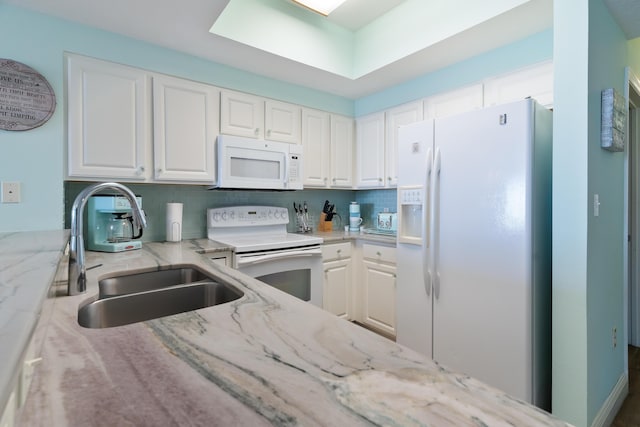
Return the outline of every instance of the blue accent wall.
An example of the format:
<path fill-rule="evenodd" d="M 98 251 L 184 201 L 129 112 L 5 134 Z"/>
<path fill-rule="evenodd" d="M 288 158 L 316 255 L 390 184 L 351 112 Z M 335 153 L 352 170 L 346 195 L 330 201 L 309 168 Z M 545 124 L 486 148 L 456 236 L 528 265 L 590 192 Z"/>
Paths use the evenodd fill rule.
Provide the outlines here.
<path fill-rule="evenodd" d="M 554 72 L 553 229 L 553 278 L 552 407 L 554 414 L 577 426 L 591 426 L 607 406 L 607 398 L 615 399 L 615 386 L 625 379 L 624 294 L 625 279 L 623 249 L 626 244 L 624 217 L 624 153 L 611 153 L 600 148 L 601 91 L 610 87 L 624 94 L 624 69 L 627 64 L 627 40 L 601 0 L 567 0 L 554 3 L 554 26 L 563 30 L 556 32 L 554 38 Z M 600 200 L 599 216 L 594 215 L 593 200 L 596 193 Z M 613 328 L 617 328 L 618 346 L 613 346 Z"/>
<path fill-rule="evenodd" d="M 359 99 L 355 101 L 355 116 L 358 117 L 405 103 L 479 82 L 486 78 L 502 74 L 537 63 L 553 59 L 553 30 L 549 29 L 506 46 L 499 48 L 416 78 L 382 91 Z"/>
<path fill-rule="evenodd" d="M 0 204 L 0 231 L 13 231 L 59 229 L 65 227 L 64 217 L 69 205 L 64 205 L 64 147 L 66 143 L 64 101 L 64 52 L 71 52 L 242 91 L 350 116 L 383 109 L 435 93 L 455 88 L 497 74 L 551 58 L 551 30 L 447 68 L 421 77 L 373 95 L 355 101 L 330 94 L 257 75 L 151 44 L 68 21 L 0 3 L 0 39 L 12 41 L 3 45 L 1 56 L 22 62 L 34 68 L 48 79 L 57 96 L 57 108 L 52 118 L 40 128 L 23 132 L 0 131 L 0 181 L 18 181 L 22 183 L 22 204 Z M 157 185 L 144 202 L 161 205 L 169 199 L 162 194 L 171 192 L 170 186 Z M 390 193 L 385 190 L 374 190 L 358 197 L 384 200 Z M 372 219 L 376 212 L 388 207 L 389 203 L 366 202 Z M 204 206 L 211 194 L 203 190 L 200 203 Z M 191 194 L 199 194 L 200 188 L 184 189 Z M 337 198 L 342 198 L 346 191 L 338 190 Z M 351 192 L 347 191 L 348 199 L 358 198 Z M 281 203 L 289 204 L 288 195 Z M 23 31 L 26 25 L 30 31 Z"/>

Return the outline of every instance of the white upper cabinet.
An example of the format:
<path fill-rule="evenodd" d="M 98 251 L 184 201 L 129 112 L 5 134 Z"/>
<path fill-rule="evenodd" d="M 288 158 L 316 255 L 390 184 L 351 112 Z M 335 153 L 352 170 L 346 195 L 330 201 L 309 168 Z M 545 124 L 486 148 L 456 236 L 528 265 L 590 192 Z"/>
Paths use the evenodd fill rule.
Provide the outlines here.
<path fill-rule="evenodd" d="M 385 186 L 389 187 L 393 187 L 397 185 L 397 162 L 398 140 L 398 127 L 423 120 L 423 102 L 417 101 L 399 106 L 386 111 L 386 115 L 385 162 Z"/>
<path fill-rule="evenodd" d="M 304 108 L 302 110 L 302 139 L 304 162 L 304 179 L 303 183 L 305 187 L 326 187 L 329 185 L 330 161 L 330 114 L 326 112 Z"/>
<path fill-rule="evenodd" d="M 265 138 L 269 140 L 285 142 L 296 144 L 300 144 L 301 140 L 301 108 L 296 105 L 268 99 L 265 102 Z"/>
<path fill-rule="evenodd" d="M 484 85 L 485 96 L 484 105 L 487 106 L 498 105 L 531 97 L 545 107 L 550 108 L 553 106 L 553 61 L 547 61 L 515 72 L 485 80 Z"/>
<path fill-rule="evenodd" d="M 476 84 L 426 98 L 424 101 L 424 117 L 430 119 L 443 117 L 483 108 L 483 84 Z"/>
<path fill-rule="evenodd" d="M 296 105 L 268 99 L 240 92 L 224 90 L 221 92 L 220 123 L 220 133 L 259 139 L 266 139 L 276 141 L 300 144 L 301 114 L 301 108 Z"/>
<path fill-rule="evenodd" d="M 259 97 L 239 92 L 221 90 L 220 125 L 220 133 L 260 139 L 264 139 L 264 99 Z"/>
<path fill-rule="evenodd" d="M 214 143 L 218 133 L 219 123 L 219 90 L 212 86 L 177 78 L 165 76 L 153 76 L 154 132 L 153 142 L 154 162 L 154 180 L 159 181 L 187 181 L 195 183 L 213 184 L 216 178 Z"/>
<path fill-rule="evenodd" d="M 356 120 L 356 187 L 361 188 L 379 188 L 385 185 L 384 177 L 385 157 L 385 114 L 382 112 L 360 117 Z"/>
<path fill-rule="evenodd" d="M 331 134 L 330 153 L 331 187 L 350 188 L 353 186 L 352 172 L 353 170 L 353 150 L 354 120 L 348 117 L 331 114 Z"/>
<path fill-rule="evenodd" d="M 149 74 L 141 70 L 112 63 L 79 56 L 66 56 L 68 124 L 67 177 L 71 179 L 117 179 L 133 181 L 145 181 L 150 173 L 151 102 L 150 81 Z"/>
<path fill-rule="evenodd" d="M 333 114 L 317 110 L 302 108 L 302 139 L 304 158 L 304 187 L 339 188 L 351 188 L 353 184 L 352 178 L 353 164 L 353 132 L 354 122 L 352 118 Z"/>
<path fill-rule="evenodd" d="M 219 88 L 187 80 L 153 73 L 104 61 L 69 54 L 67 58 L 68 122 L 67 167 L 69 179 L 86 180 L 118 180 L 126 182 L 178 182 L 192 184 L 213 184 L 216 178 L 214 145 L 219 127 Z"/>

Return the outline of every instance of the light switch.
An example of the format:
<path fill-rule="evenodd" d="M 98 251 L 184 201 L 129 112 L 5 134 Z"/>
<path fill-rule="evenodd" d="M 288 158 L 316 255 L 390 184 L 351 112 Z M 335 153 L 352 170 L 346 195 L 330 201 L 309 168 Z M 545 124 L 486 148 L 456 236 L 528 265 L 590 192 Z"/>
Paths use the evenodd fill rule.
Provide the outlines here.
<path fill-rule="evenodd" d="M 599 206 L 600 208 L 599 196 L 598 194 L 594 194 L 593 205 L 593 211 L 594 217 L 598 217 L 599 215 Z"/>
<path fill-rule="evenodd" d="M 20 203 L 21 199 L 21 195 L 20 182 L 2 182 L 2 203 Z"/>

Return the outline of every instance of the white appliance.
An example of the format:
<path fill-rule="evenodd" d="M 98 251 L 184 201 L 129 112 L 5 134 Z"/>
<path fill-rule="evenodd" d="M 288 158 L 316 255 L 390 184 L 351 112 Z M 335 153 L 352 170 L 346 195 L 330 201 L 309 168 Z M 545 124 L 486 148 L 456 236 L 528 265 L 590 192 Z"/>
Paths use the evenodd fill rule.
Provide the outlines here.
<path fill-rule="evenodd" d="M 287 232 L 286 226 L 289 222 L 288 209 L 281 207 L 259 206 L 237 206 L 231 207 L 207 209 L 207 218 L 208 238 L 232 247 L 232 267 L 248 275 L 322 308 L 322 253 L 321 248 L 322 238 Z"/>
<path fill-rule="evenodd" d="M 253 139 L 227 135 L 219 135 L 217 139 L 217 184 L 212 188 L 241 189 L 248 189 L 295 190 L 303 188 L 303 156 L 303 149 L 301 145 Z"/>
<path fill-rule="evenodd" d="M 448 368 L 471 375 L 514 396 L 548 410 L 550 406 L 551 274 L 551 158 L 552 114 L 531 99 L 454 116 L 418 123 L 399 128 L 397 268 L 397 342 L 430 356 Z"/>

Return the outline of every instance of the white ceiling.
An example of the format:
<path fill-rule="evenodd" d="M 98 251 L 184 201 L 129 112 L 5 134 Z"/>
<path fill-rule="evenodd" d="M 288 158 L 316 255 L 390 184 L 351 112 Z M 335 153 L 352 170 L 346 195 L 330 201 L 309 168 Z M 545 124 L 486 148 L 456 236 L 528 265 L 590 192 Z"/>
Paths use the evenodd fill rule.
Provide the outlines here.
<path fill-rule="evenodd" d="M 138 39 L 269 77 L 355 99 L 375 92 L 539 32 L 552 26 L 553 0 L 533 0 L 456 35 L 403 58 L 356 79 L 340 76 L 209 33 L 210 28 L 230 0 L 113 0 L 100 2 L 85 0 L 3 0 L 4 2 Z M 335 23 L 352 30 L 357 29 L 401 3 L 405 0 L 348 0 L 330 19 Z M 609 7 L 616 11 L 620 5 L 634 4 L 633 9 L 638 12 L 638 0 L 606 0 Z M 631 22 L 639 28 L 640 19 Z"/>

